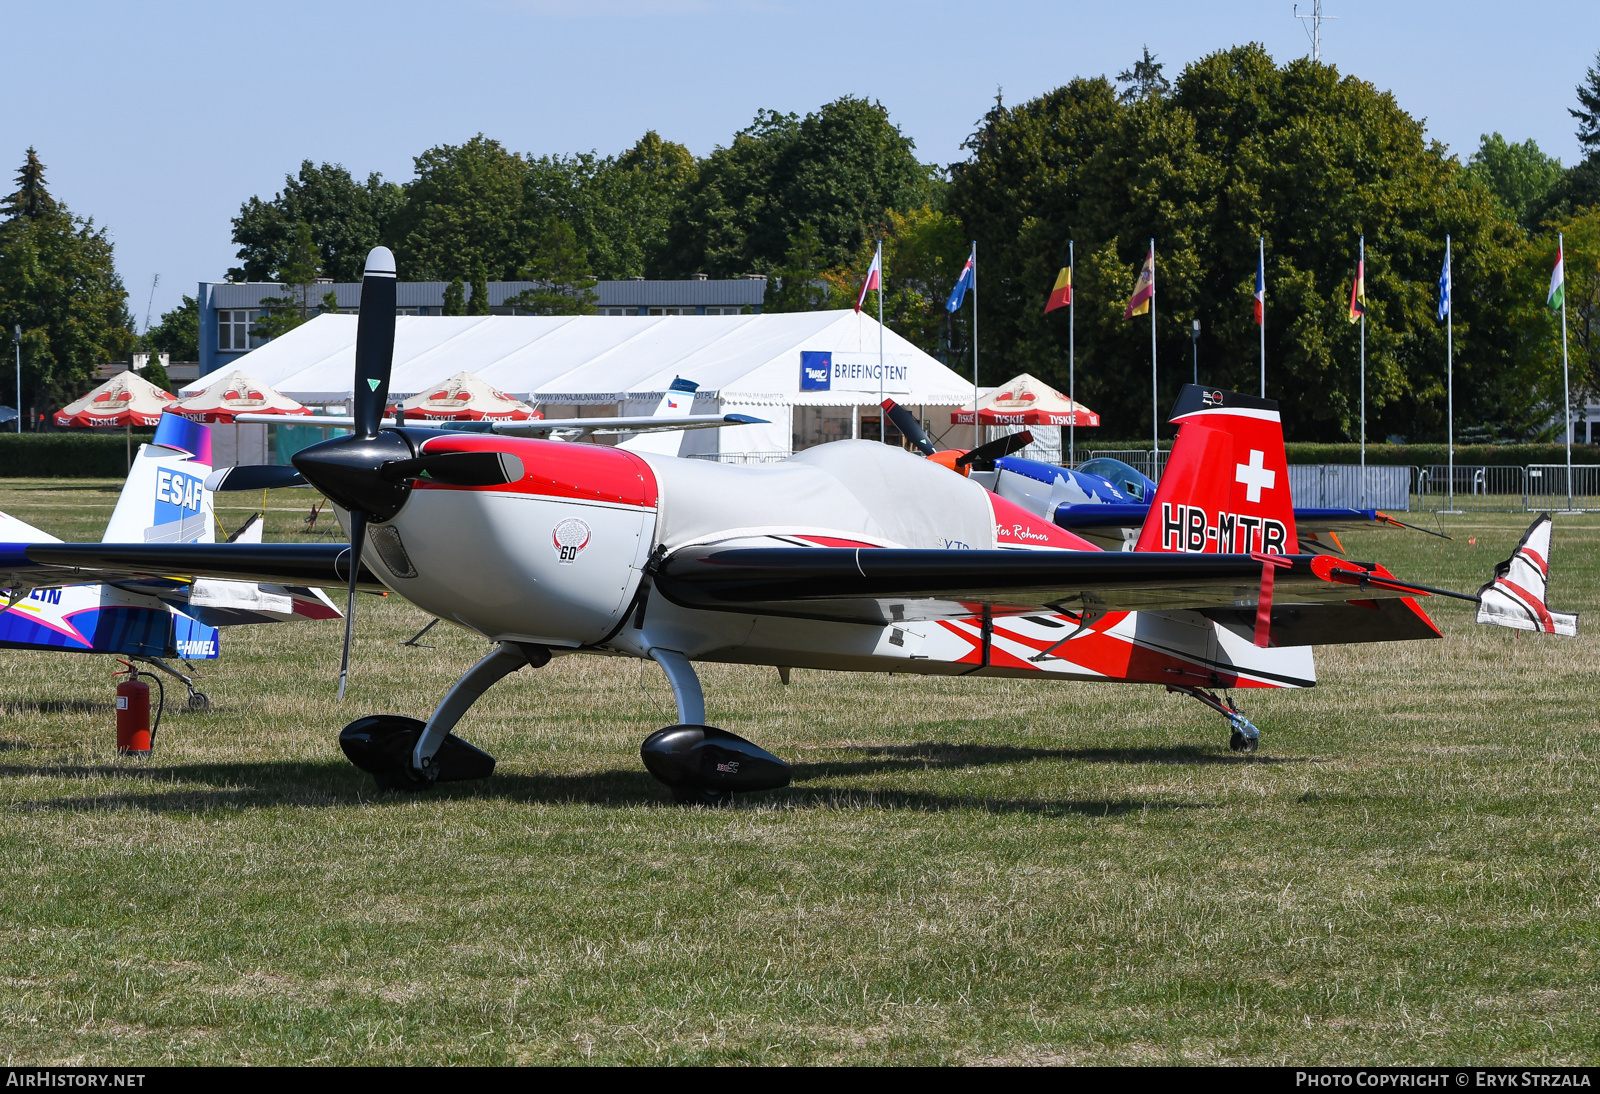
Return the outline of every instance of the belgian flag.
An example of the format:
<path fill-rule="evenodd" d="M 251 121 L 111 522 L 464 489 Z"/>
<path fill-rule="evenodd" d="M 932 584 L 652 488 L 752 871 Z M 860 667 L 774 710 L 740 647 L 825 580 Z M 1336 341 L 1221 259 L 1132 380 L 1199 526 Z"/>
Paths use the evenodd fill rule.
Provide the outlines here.
<path fill-rule="evenodd" d="M 1061 267 L 1044 309 L 1045 314 L 1062 307 L 1069 306 L 1072 302 L 1072 271 L 1070 265 Z"/>

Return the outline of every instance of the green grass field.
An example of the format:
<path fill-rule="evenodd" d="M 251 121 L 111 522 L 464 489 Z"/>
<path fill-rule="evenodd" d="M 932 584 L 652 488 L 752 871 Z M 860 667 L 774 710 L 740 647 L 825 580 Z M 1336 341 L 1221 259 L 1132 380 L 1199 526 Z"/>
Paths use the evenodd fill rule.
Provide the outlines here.
<path fill-rule="evenodd" d="M 1557 517 L 1552 604 L 1588 613 L 1577 641 L 1475 627 L 1467 604 L 1429 602 L 1447 640 L 1323 651 L 1318 689 L 1243 696 L 1264 743 L 1253 758 L 1228 753 L 1223 722 L 1193 701 L 1146 687 L 836 675 L 709 666 L 705 672 L 710 718 L 796 763 L 794 785 L 720 810 L 682 809 L 641 769 L 638 742 L 672 718 L 670 693 L 653 665 L 578 657 L 512 676 L 486 695 L 459 729 L 501 761 L 493 780 L 410 796 L 384 796 L 338 752 L 339 726 L 382 710 L 422 717 L 487 644 L 441 626 L 434 651 L 399 646 L 427 617 L 392 598 L 364 597 L 348 702 L 334 703 L 339 627 L 321 623 L 226 631 L 222 659 L 200 667 L 213 712 L 169 715 L 150 763 L 116 758 L 110 658 L 0 651 L 0 1054 L 8 1063 L 1299 1062 L 1595 1063 L 1600 1057 L 1599 734 L 1600 516 Z M 1511 550 L 1528 517 L 1446 517 L 1453 543 L 1404 532 L 1351 536 L 1353 552 L 1425 583 L 1473 590 Z M 0 508 L 66 538 L 98 538 L 120 483 L 10 480 L 0 484 Z M 272 495 L 272 532 L 296 530 L 308 492 Z"/>

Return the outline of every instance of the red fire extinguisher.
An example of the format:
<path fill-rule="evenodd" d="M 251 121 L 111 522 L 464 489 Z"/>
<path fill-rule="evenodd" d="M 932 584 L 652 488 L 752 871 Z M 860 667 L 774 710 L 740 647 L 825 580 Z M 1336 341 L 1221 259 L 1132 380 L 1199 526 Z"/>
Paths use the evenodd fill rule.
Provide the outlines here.
<path fill-rule="evenodd" d="M 119 755 L 148 756 L 152 751 L 155 734 L 159 727 L 164 707 L 164 686 L 154 674 L 140 671 L 124 660 L 126 678 L 116 686 L 116 710 L 117 744 Z M 155 681 L 160 691 L 160 703 L 157 709 L 155 725 L 150 724 L 150 687 L 140 680 L 139 676 L 146 676 Z M 125 675 L 120 672 L 113 675 Z"/>

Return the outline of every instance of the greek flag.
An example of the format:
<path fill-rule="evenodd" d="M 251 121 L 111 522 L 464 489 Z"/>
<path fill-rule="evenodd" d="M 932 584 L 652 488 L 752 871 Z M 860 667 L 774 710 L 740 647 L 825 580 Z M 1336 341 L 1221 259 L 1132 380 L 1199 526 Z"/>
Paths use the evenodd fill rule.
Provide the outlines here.
<path fill-rule="evenodd" d="M 1447 253 L 1438 283 L 1439 293 L 1439 300 L 1437 318 L 1441 322 L 1451 315 L 1451 266 L 1448 248 Z"/>

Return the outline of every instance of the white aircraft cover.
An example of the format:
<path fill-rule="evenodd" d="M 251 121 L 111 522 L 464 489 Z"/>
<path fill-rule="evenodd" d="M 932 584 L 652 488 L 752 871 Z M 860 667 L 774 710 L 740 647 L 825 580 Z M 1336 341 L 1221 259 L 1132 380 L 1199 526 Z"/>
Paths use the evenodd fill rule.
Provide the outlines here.
<path fill-rule="evenodd" d="M 821 445 L 773 465 L 742 466 L 640 453 L 655 471 L 659 489 L 658 540 L 672 550 L 687 544 L 771 534 L 858 538 L 887 547 L 946 549 L 994 549 L 994 519 L 987 492 L 974 481 L 893 446 L 867 441 L 844 440 Z M 730 500 L 739 516 L 738 528 L 729 528 Z"/>
<path fill-rule="evenodd" d="M 842 310 L 741 316 L 560 316 L 398 317 L 390 398 L 409 399 L 446 374 L 466 370 L 506 393 L 529 402 L 562 405 L 611 405 L 634 399 L 658 400 L 678 375 L 697 381 L 701 394 L 738 407 L 805 405 L 875 405 L 879 400 L 877 380 L 857 378 L 820 391 L 800 391 L 800 351 L 823 351 L 862 370 L 877 368 L 880 326 L 868 315 Z M 326 313 L 249 353 L 250 373 L 302 403 L 338 403 L 351 398 L 357 316 Z M 883 330 L 884 359 L 892 376 L 884 391 L 907 405 L 957 406 L 971 399 L 971 384 L 891 330 Z M 182 389 L 186 395 L 203 390 L 199 381 Z"/>
<path fill-rule="evenodd" d="M 257 380 L 243 370 L 235 369 L 194 395 L 182 399 L 167 409 L 201 422 L 231 424 L 236 414 L 244 413 L 286 415 L 311 415 L 311 410 L 300 403 L 283 395 L 272 387 Z"/>

